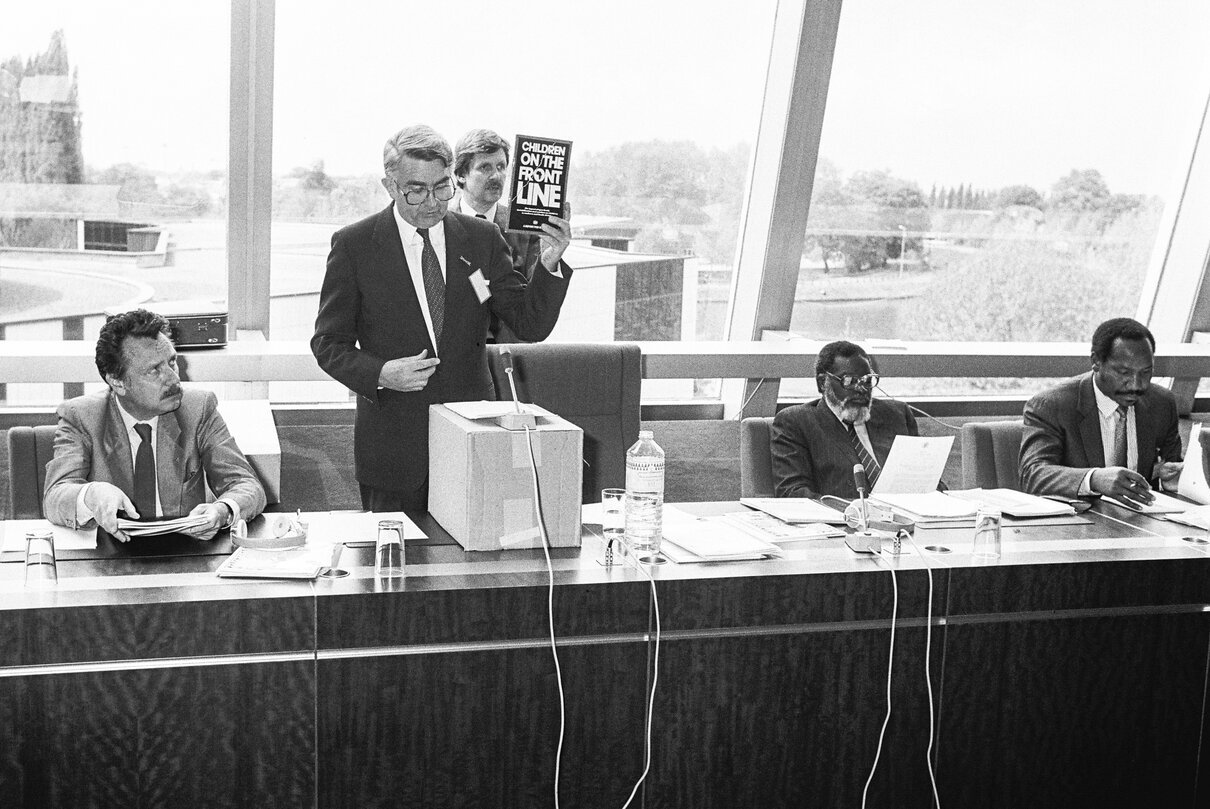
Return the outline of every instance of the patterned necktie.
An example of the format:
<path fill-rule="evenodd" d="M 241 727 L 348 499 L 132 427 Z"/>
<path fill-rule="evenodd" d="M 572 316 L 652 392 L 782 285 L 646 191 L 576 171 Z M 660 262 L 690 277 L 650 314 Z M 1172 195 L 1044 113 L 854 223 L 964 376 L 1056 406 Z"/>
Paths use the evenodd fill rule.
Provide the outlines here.
<path fill-rule="evenodd" d="M 142 520 L 151 520 L 156 518 L 156 475 L 154 458 L 151 443 L 151 424 L 139 423 L 134 426 L 140 438 L 140 444 L 136 451 L 134 471 L 134 488 L 133 503 Z"/>
<path fill-rule="evenodd" d="M 1115 428 L 1113 466 L 1126 467 L 1128 458 L 1127 445 L 1127 418 L 1128 408 L 1123 405 L 1119 405 L 1115 413 Z"/>
<path fill-rule="evenodd" d="M 851 443 L 858 457 L 866 471 L 869 489 L 872 493 L 881 470 L 880 464 L 867 450 L 857 434 L 853 423 L 845 421 L 844 424 Z"/>
<path fill-rule="evenodd" d="M 429 237 L 429 230 L 425 228 L 418 228 L 417 233 L 422 237 L 423 243 L 421 266 L 424 286 L 432 321 L 435 339 L 439 343 L 442 335 L 444 316 L 444 304 L 445 282 L 437 255 Z"/>

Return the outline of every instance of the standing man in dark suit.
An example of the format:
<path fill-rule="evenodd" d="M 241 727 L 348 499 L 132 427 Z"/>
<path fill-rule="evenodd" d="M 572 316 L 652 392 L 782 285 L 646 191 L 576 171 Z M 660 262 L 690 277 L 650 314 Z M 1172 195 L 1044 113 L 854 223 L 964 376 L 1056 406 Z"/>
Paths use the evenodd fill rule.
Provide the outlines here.
<path fill-rule="evenodd" d="M 876 491 L 877 479 L 896 435 L 918 435 L 916 421 L 907 406 L 898 402 L 873 399 L 872 392 L 880 380 L 871 359 L 861 347 L 848 341 L 835 341 L 824 346 L 818 353 L 815 370 L 817 383 L 822 399 L 784 409 L 777 414 L 772 425 L 771 448 L 776 496 L 781 497 L 815 497 L 830 495 L 850 499 L 858 497 L 853 478 L 853 467 L 859 463 L 865 467 L 871 490 Z"/>
<path fill-rule="evenodd" d="M 489 315 L 494 313 L 524 339 L 538 342 L 548 335 L 556 323 L 572 271 L 560 259 L 570 240 L 569 221 L 555 217 L 544 228 L 541 267 L 527 286 L 513 269 L 511 254 L 496 224 L 446 210 L 454 191 L 451 148 L 438 133 L 419 124 L 399 130 L 384 146 L 384 185 L 393 202 L 386 209 L 338 231 L 333 237 L 311 348 L 323 370 L 358 394 L 354 440 L 355 473 L 365 508 L 373 511 L 426 510 L 428 487 L 428 406 L 433 403 L 494 398 L 484 345 Z"/>
<path fill-rule="evenodd" d="M 455 145 L 453 170 L 458 192 L 450 206 L 451 210 L 495 223 L 503 235 L 511 253 L 513 268 L 528 284 L 540 260 L 541 246 L 539 237 L 518 233 L 508 233 L 509 205 L 501 200 L 508 177 L 510 154 L 508 143 L 493 131 L 485 129 L 471 129 Z M 491 340 L 495 342 L 518 342 L 517 337 L 493 315 L 489 328 Z"/>
<path fill-rule="evenodd" d="M 1071 497 L 1105 494 L 1144 505 L 1154 501 L 1150 481 L 1174 491 L 1183 464 L 1176 403 L 1171 391 L 1151 385 L 1155 340 L 1149 329 L 1131 318 L 1116 318 L 1100 323 L 1092 338 L 1091 371 L 1032 397 L 1025 406 L 1020 465 L 1022 487 L 1026 492 Z"/>

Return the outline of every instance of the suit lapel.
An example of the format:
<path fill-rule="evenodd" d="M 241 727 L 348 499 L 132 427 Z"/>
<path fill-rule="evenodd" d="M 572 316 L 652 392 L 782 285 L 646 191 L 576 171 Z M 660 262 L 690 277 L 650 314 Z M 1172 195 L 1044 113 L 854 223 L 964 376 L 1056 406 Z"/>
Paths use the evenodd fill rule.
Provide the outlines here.
<path fill-rule="evenodd" d="M 854 464 L 862 463 L 852 445 L 846 428 L 828 406 L 825 400 L 819 399 L 815 408 L 815 415 L 820 426 L 821 432 L 830 437 L 833 443 L 845 457 L 850 467 Z"/>
<path fill-rule="evenodd" d="M 456 215 L 448 212 L 444 220 L 446 262 L 445 275 L 445 326 L 442 343 L 455 331 L 457 324 L 463 323 L 469 317 L 470 301 L 478 301 L 471 291 L 469 279 L 475 263 L 469 254 L 470 240 L 465 228 Z"/>
<path fill-rule="evenodd" d="M 419 297 L 413 282 L 392 207 L 388 205 L 378 216 L 373 233 L 373 238 L 378 254 L 372 265 L 380 275 L 369 286 L 392 300 L 398 301 L 400 317 L 422 325 L 419 331 L 427 335 L 427 329 L 423 325 L 425 321 Z M 437 353 L 430 339 L 428 343 L 431 357 Z"/>
<path fill-rule="evenodd" d="M 107 462 L 113 484 L 125 492 L 134 492 L 132 449 L 128 433 L 119 411 L 115 396 L 111 393 L 108 397 L 105 426 L 101 441 L 101 446 Z"/>
<path fill-rule="evenodd" d="M 1111 465 L 1111 460 L 1106 458 L 1101 435 L 1100 420 L 1093 388 L 1092 373 L 1088 373 L 1080 384 L 1077 405 L 1080 420 L 1078 425 L 1087 463 L 1092 466 L 1100 465 L 1107 466 Z"/>
<path fill-rule="evenodd" d="M 157 429 L 156 452 L 156 471 L 161 510 L 165 516 L 178 516 L 184 513 L 182 509 L 183 485 L 186 475 L 186 459 L 177 411 L 160 416 Z"/>
<path fill-rule="evenodd" d="M 1156 438 L 1153 428 L 1154 424 L 1151 415 L 1151 404 L 1149 398 L 1145 395 L 1136 402 L 1134 409 L 1138 457 L 1138 472 L 1148 479 L 1152 478 L 1152 472 L 1156 459 L 1155 452 L 1157 444 Z"/>
<path fill-rule="evenodd" d="M 888 428 L 889 411 L 873 405 L 875 400 L 871 399 L 871 415 L 866 425 L 867 433 L 877 461 L 880 467 L 885 466 L 891 445 L 895 439 L 895 431 Z"/>

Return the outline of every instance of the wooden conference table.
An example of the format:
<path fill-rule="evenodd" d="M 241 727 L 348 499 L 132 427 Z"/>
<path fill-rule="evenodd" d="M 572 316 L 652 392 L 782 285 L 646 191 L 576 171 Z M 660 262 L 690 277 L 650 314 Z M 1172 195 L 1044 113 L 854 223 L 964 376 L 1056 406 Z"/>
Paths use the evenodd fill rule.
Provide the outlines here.
<path fill-rule="evenodd" d="M 926 763 L 931 731 L 924 658 L 928 647 L 935 712 L 931 750 L 943 806 L 1205 806 L 1210 799 L 1205 723 L 1210 629 L 1210 546 L 1180 539 L 1196 531 L 1098 503 L 1084 525 L 1005 527 L 1001 562 L 976 567 L 969 556 L 970 529 L 917 531 L 916 545 L 950 548 L 888 560 L 852 554 L 840 539 L 789 544 L 784 559 L 658 567 L 654 572 L 662 630 L 648 782 L 632 807 L 858 806 L 872 764 L 885 711 L 895 568 L 898 593 L 890 719 L 868 806 L 928 806 L 932 796 Z M 203 555 L 61 560 L 57 588 L 26 591 L 21 560 L 10 553 L 0 565 L 0 807 L 450 806 L 552 806 L 559 700 L 548 635 L 546 566 L 540 550 L 466 554 L 427 517 L 417 520 L 431 538 L 407 543 L 405 579 L 375 579 L 369 549 L 348 548 L 341 561 L 349 577 L 305 582 L 218 579 L 225 539 Z M 555 619 L 567 715 L 560 779 L 562 806 L 621 807 L 643 767 L 645 698 L 656 670 L 654 601 L 647 578 L 638 569 L 601 566 L 599 538 L 589 530 L 580 549 L 555 549 Z M 700 515 L 739 509 L 736 503 L 688 505 Z M 935 569 L 929 624 L 927 565 Z"/>

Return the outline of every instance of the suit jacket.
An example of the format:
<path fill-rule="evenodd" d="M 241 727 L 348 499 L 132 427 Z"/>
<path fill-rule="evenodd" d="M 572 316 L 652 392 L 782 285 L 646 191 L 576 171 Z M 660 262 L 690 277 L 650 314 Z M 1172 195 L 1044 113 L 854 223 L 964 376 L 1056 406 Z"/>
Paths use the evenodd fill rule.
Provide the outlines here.
<path fill-rule="evenodd" d="M 817 497 L 828 494 L 851 500 L 858 495 L 853 479 L 853 468 L 860 460 L 843 425 L 823 400 L 785 408 L 775 416 L 771 432 L 771 449 L 776 497 Z M 871 414 L 866 426 L 876 459 L 883 465 L 896 435 L 918 435 L 916 422 L 909 408 L 900 402 L 873 399 L 871 403 Z"/>
<path fill-rule="evenodd" d="M 1027 492 L 1075 497 L 1084 478 L 1090 469 L 1107 466 L 1102 441 L 1092 371 L 1064 382 L 1031 398 L 1023 409 L 1024 426 L 1020 456 L 1021 486 Z M 1172 392 L 1152 384 L 1134 407 L 1138 450 L 1138 472 L 1151 479 L 1156 460 L 1177 461 L 1182 457 L 1176 402 Z"/>
<path fill-rule="evenodd" d="M 157 480 L 161 511 L 165 517 L 183 516 L 207 499 L 207 483 L 216 496 L 237 503 L 242 519 L 250 520 L 264 509 L 266 502 L 264 490 L 217 410 L 217 399 L 211 391 L 184 389 L 179 409 L 159 416 L 155 452 Z M 114 395 L 107 392 L 73 398 L 59 405 L 53 457 L 47 466 L 43 503 L 43 514 L 53 523 L 76 528 L 76 503 L 81 488 L 90 481 L 110 482 L 129 496 L 134 492 L 131 444 Z"/>
<path fill-rule="evenodd" d="M 434 351 L 405 258 L 391 206 L 337 232 L 332 239 L 311 348 L 323 370 L 357 394 L 354 442 L 355 475 L 360 483 L 392 491 L 416 491 L 428 474 L 428 406 L 434 403 L 495 398 L 486 357 L 485 341 L 489 316 L 495 313 L 525 340 L 541 341 L 553 330 L 573 271 L 561 263 L 562 279 L 541 270 L 528 285 L 513 269 L 511 255 L 496 224 L 450 211 L 445 217 L 446 276 L 444 325 L 439 347 Z M 425 348 L 442 359 L 423 390 L 408 393 L 378 388 L 378 377 L 386 360 L 415 355 Z M 492 295 L 481 304 L 469 279 L 475 270 L 482 271 Z"/>
<path fill-rule="evenodd" d="M 510 252 L 513 268 L 526 284 L 532 279 L 535 269 L 540 262 L 541 250 L 541 242 L 538 237 L 517 233 L 507 233 L 510 211 L 509 205 L 502 200 L 497 203 L 493 220 L 503 236 Z M 500 343 L 524 342 L 494 314 L 489 319 L 489 342 Z M 450 209 L 460 210 L 461 189 L 450 203 Z"/>

